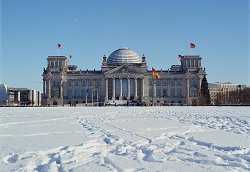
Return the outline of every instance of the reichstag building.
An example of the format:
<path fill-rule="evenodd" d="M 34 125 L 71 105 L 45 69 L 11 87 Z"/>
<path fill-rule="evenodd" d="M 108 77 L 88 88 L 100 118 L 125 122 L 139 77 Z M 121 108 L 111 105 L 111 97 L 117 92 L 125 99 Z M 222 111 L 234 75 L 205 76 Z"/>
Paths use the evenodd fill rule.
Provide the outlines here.
<path fill-rule="evenodd" d="M 47 61 L 47 66 L 43 72 L 43 91 L 42 104 L 47 106 L 54 105 L 62 105 L 71 104 L 69 105 L 81 104 L 89 106 L 102 105 L 122 105 L 127 104 L 148 106 L 157 105 L 191 105 L 193 102 L 198 100 L 200 92 L 201 81 L 205 74 L 205 69 L 202 68 L 201 63 L 201 57 L 196 55 L 188 56 L 182 56 L 178 65 L 173 65 L 168 69 L 155 70 L 161 76 L 156 78 L 152 73 L 153 69 L 149 69 L 144 54 L 141 58 L 136 52 L 128 48 L 120 48 L 111 53 L 108 57 L 104 56 L 102 59 L 102 63 L 101 70 L 84 70 L 78 69 L 76 65 L 68 65 L 69 58 L 62 56 L 48 56 Z"/>

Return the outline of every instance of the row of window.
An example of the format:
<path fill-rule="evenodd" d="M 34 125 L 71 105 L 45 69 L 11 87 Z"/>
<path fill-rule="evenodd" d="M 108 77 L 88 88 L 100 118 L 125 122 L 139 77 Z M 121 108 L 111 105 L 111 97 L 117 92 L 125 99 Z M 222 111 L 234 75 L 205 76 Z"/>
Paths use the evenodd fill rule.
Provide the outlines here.
<path fill-rule="evenodd" d="M 182 89 L 183 88 L 176 88 L 176 89 L 173 87 L 172 86 L 169 90 L 169 92 L 168 94 L 168 90 L 165 88 L 162 89 L 162 96 L 161 93 L 161 89 L 158 87 L 156 87 L 156 97 L 181 97 L 183 96 Z M 152 87 L 149 87 L 149 97 L 152 97 L 153 93 L 153 91 Z"/>
<path fill-rule="evenodd" d="M 175 82 L 176 82 L 176 86 L 183 86 L 183 80 L 181 79 L 173 79 L 167 80 L 161 79 L 163 80 L 156 80 L 155 82 L 156 86 L 161 86 L 159 85 L 166 86 L 167 86 L 168 82 L 170 86 L 175 86 Z M 197 87 L 198 81 L 197 79 L 189 79 L 189 80 L 191 87 Z M 149 86 L 152 86 L 152 81 L 150 78 L 149 82 Z"/>
<path fill-rule="evenodd" d="M 90 86 L 97 85 L 95 86 L 100 86 L 101 84 L 101 80 L 97 79 L 99 80 L 68 80 L 67 83 L 68 86 L 73 86 L 71 85 L 80 86 L 78 85 L 86 86 L 86 85 Z"/>
<path fill-rule="evenodd" d="M 81 89 L 75 89 L 74 92 L 74 97 L 77 98 L 85 98 L 86 96 L 90 98 L 91 97 L 93 96 L 93 98 L 97 98 L 96 97 L 100 98 L 100 88 L 96 87 L 98 88 L 92 89 L 85 89 L 79 90 Z M 73 96 L 73 90 L 70 88 L 68 88 L 68 98 L 72 98 Z"/>
<path fill-rule="evenodd" d="M 183 66 L 190 67 L 197 67 L 201 66 L 200 61 L 201 60 L 190 59 L 189 60 L 185 60 Z"/>
<path fill-rule="evenodd" d="M 159 85 L 166 86 L 167 86 L 168 82 L 170 86 L 175 86 L 175 80 L 176 82 L 176 86 L 182 86 L 183 84 L 183 80 L 181 79 L 175 79 L 167 80 L 161 79 L 163 80 L 156 80 L 155 82 L 156 86 L 161 86 Z M 149 79 L 149 86 L 152 86 L 152 79 Z"/>
<path fill-rule="evenodd" d="M 56 67 L 54 68 L 61 67 L 62 67 L 62 61 L 50 61 L 50 62 L 49 66 L 53 68 Z"/>
<path fill-rule="evenodd" d="M 69 80 L 68 79 L 67 84 L 69 87 L 73 85 L 76 86 L 81 86 L 79 85 L 86 86 L 100 86 L 101 84 L 101 80 Z M 59 87 L 61 83 L 60 80 L 52 80 L 52 86 L 57 87 Z"/>

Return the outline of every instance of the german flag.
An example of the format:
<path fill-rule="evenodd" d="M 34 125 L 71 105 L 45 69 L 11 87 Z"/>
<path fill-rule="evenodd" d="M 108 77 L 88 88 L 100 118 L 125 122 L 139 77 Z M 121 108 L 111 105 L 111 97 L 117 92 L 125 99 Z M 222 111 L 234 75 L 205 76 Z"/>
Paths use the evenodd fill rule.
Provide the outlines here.
<path fill-rule="evenodd" d="M 159 79 L 160 77 L 159 72 L 158 74 L 154 68 L 152 68 L 152 75 L 156 77 L 156 79 Z"/>

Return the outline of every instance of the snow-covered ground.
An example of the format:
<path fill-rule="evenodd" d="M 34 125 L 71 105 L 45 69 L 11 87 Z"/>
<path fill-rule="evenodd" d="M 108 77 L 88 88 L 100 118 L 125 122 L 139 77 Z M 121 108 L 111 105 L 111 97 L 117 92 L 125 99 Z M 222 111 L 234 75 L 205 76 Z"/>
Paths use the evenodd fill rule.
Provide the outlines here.
<path fill-rule="evenodd" d="M 101 171 L 221 171 L 250 171 L 250 107 L 102 107 L 104 108 L 64 107 L 59 108 L 51 107 L 49 108 L 0 108 L 0 171 Z"/>

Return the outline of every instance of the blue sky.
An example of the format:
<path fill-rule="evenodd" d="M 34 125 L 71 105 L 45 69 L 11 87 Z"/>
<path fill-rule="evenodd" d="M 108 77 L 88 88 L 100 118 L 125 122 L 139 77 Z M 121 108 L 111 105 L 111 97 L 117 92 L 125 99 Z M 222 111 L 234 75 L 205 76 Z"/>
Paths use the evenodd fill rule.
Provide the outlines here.
<path fill-rule="evenodd" d="M 103 55 L 109 56 L 115 50 L 122 47 L 128 47 L 135 51 L 141 56 L 145 54 L 149 69 L 153 67 L 157 69 L 168 69 L 173 64 L 179 64 L 177 54 L 189 55 L 189 42 L 195 43 L 197 48 L 191 50 L 193 55 L 202 55 L 202 64 L 206 69 L 208 82 L 230 82 L 250 85 L 250 81 L 249 18 L 249 0 L 149 0 L 129 0 L 125 1 L 117 0 L 7 0 L 1 0 L 1 26 L 0 83 L 5 83 L 9 86 L 16 87 L 25 87 L 42 90 L 42 75 L 43 69 L 46 65 L 46 58 L 50 55 L 57 55 L 57 44 L 61 43 L 60 55 L 72 56 L 71 64 L 75 64 L 81 69 L 100 69 Z"/>

